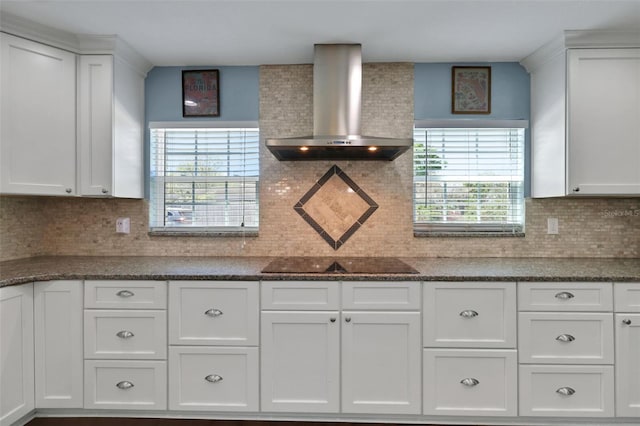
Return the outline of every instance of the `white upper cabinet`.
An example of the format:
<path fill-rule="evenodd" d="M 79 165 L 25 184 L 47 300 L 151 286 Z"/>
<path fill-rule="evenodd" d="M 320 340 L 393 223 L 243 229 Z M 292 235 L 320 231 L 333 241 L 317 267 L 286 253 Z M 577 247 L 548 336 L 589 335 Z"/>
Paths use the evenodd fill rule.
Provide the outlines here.
<path fill-rule="evenodd" d="M 1 118 L 0 157 L 1 171 L 0 192 L 7 194 L 59 195 L 76 194 L 76 55 L 70 52 L 2 33 L 1 38 Z"/>
<path fill-rule="evenodd" d="M 599 196 L 640 196 L 640 45 L 638 33 L 594 33 L 579 31 L 567 31 L 562 39 L 544 47 L 521 62 L 531 74 L 532 187 L 531 192 L 532 197 L 550 197 L 570 195 Z"/>
<path fill-rule="evenodd" d="M 80 195 L 93 196 L 110 196 L 132 198 L 142 198 L 144 189 L 143 182 L 143 132 L 144 110 L 144 77 L 120 59 L 111 55 L 80 55 L 79 60 L 78 93 L 78 147 L 80 186 Z"/>

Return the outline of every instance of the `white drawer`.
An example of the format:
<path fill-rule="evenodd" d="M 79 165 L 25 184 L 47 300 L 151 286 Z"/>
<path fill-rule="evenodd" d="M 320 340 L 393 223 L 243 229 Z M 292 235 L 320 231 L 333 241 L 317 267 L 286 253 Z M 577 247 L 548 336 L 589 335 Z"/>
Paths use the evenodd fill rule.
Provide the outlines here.
<path fill-rule="evenodd" d="M 253 346 L 258 344 L 259 324 L 259 282 L 223 281 L 171 281 L 169 287 L 169 339 L 171 344 L 194 345 L 224 345 Z"/>
<path fill-rule="evenodd" d="M 519 415 L 524 416 L 548 416 L 555 417 L 559 416 L 580 417 L 614 417 L 614 370 L 612 366 L 599 366 L 521 365 L 520 370 L 519 381 Z"/>
<path fill-rule="evenodd" d="M 519 282 L 518 287 L 518 305 L 520 311 L 611 311 L 613 307 L 612 287 L 611 283 L 595 282 Z"/>
<path fill-rule="evenodd" d="M 165 361 L 124 361 L 102 360 L 86 360 L 85 365 L 84 408 L 99 409 L 157 410 L 164 410 L 167 406 L 167 377 Z"/>
<path fill-rule="evenodd" d="M 263 281 L 261 284 L 261 301 L 263 310 L 336 310 L 340 309 L 340 284 L 336 281 L 332 282 L 312 281 Z"/>
<path fill-rule="evenodd" d="M 356 310 L 360 309 L 407 310 L 420 310 L 420 282 L 395 281 L 375 282 L 360 281 L 358 282 L 342 282 L 343 309 L 347 309 Z"/>
<path fill-rule="evenodd" d="M 518 370 L 516 350 L 498 350 L 490 349 L 480 350 L 458 349 L 426 349 L 423 353 L 423 409 L 425 415 L 463 415 L 486 416 L 517 416 L 517 376 Z"/>
<path fill-rule="evenodd" d="M 425 347 L 451 347 L 516 348 L 516 284 L 512 282 L 503 283 L 481 282 L 426 282 L 424 288 L 423 343 Z"/>
<path fill-rule="evenodd" d="M 259 389 L 258 356 L 258 348 L 238 347 L 186 347 L 171 346 L 169 352 L 169 408 L 173 410 L 204 411 L 258 411 L 259 407 L 258 393 Z"/>
<path fill-rule="evenodd" d="M 614 364 L 613 314 L 609 313 L 529 313 L 519 313 L 519 354 L 521 363 L 578 364 Z"/>
<path fill-rule="evenodd" d="M 618 312 L 640 312 L 640 283 L 615 283 L 614 285 L 615 311 Z"/>
<path fill-rule="evenodd" d="M 167 304 L 166 297 L 166 282 L 162 281 L 139 281 L 117 280 L 104 281 L 102 280 L 93 280 L 91 281 L 85 281 L 85 308 L 110 309 L 165 309 Z"/>
<path fill-rule="evenodd" d="M 167 345 L 166 332 L 166 311 L 148 310 L 137 311 L 129 310 L 84 310 L 84 346 L 85 358 L 92 359 L 166 359 L 166 349 Z"/>

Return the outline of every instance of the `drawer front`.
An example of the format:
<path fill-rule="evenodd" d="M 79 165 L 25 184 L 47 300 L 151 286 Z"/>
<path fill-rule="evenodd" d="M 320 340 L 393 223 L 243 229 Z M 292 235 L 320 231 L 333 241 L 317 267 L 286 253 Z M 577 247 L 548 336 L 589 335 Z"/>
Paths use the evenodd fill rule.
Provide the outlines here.
<path fill-rule="evenodd" d="M 340 282 L 292 281 L 279 282 L 277 281 L 261 282 L 261 301 L 263 310 L 338 310 L 340 307 Z"/>
<path fill-rule="evenodd" d="M 169 355 L 169 408 L 175 410 L 202 411 L 258 411 L 259 378 L 258 373 L 258 348 L 224 347 L 219 348 L 203 347 L 179 347 L 175 346 L 170 348 Z"/>
<path fill-rule="evenodd" d="M 210 345 L 253 346 L 258 345 L 259 315 L 259 282 L 216 282 L 172 281 L 169 287 L 169 338 L 171 344 L 194 345 Z"/>
<path fill-rule="evenodd" d="M 116 310 L 85 310 L 84 317 L 84 338 L 85 358 L 92 359 L 166 359 L 166 349 L 167 345 L 166 332 L 166 311 L 156 311 L 152 310 L 142 311 Z"/>
<path fill-rule="evenodd" d="M 85 281 L 85 308 L 110 309 L 166 309 L 167 302 L 166 297 L 166 282 L 162 281 L 138 281 L 116 280 L 110 281 L 95 280 L 91 281 Z"/>
<path fill-rule="evenodd" d="M 612 366 L 564 366 L 550 365 L 546 366 L 528 365 L 521 365 L 520 370 L 519 381 L 519 415 L 524 416 L 548 416 L 555 417 L 559 416 L 578 417 L 614 417 L 614 370 Z"/>
<path fill-rule="evenodd" d="M 86 360 L 85 365 L 84 408 L 99 409 L 157 410 L 164 410 L 167 406 L 167 382 L 166 361 L 120 361 L 98 360 Z"/>
<path fill-rule="evenodd" d="M 517 416 L 517 351 L 513 350 L 426 349 L 423 353 L 423 407 L 425 415 L 464 415 L 487 416 Z"/>
<path fill-rule="evenodd" d="M 520 311 L 611 311 L 613 307 L 612 283 L 572 282 L 520 282 L 518 286 L 518 305 Z"/>
<path fill-rule="evenodd" d="M 614 283 L 615 307 L 616 312 L 640 312 L 640 283 Z"/>
<path fill-rule="evenodd" d="M 420 282 L 387 281 L 383 282 L 363 282 L 342 282 L 343 309 L 350 309 L 354 310 L 363 309 L 406 310 L 420 310 Z"/>
<path fill-rule="evenodd" d="M 425 282 L 424 292 L 423 339 L 425 347 L 455 347 L 516 348 L 516 283 L 454 282 Z"/>
<path fill-rule="evenodd" d="M 613 314 L 607 313 L 519 313 L 519 354 L 521 363 L 578 364 L 614 364 Z"/>

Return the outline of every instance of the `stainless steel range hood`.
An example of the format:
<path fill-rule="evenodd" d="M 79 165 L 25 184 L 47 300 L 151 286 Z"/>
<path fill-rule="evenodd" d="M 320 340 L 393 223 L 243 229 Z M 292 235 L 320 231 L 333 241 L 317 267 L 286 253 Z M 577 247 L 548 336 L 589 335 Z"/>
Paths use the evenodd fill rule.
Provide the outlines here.
<path fill-rule="evenodd" d="M 320 160 L 393 160 L 411 147 L 414 140 L 402 138 L 386 138 L 361 135 L 362 61 L 361 44 L 315 44 L 314 49 L 314 78 L 313 96 L 314 128 L 313 135 L 300 137 L 266 139 L 266 146 L 280 161 Z"/>

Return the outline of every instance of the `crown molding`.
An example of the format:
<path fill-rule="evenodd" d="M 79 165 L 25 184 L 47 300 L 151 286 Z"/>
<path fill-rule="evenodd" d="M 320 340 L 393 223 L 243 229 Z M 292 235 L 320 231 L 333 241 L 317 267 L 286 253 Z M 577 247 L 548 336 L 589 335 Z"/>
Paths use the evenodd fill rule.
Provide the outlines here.
<path fill-rule="evenodd" d="M 154 65 L 137 52 L 128 44 L 116 35 L 104 35 L 74 34 L 47 26 L 7 13 L 1 13 L 0 18 L 0 31 L 78 54 L 110 54 L 127 64 L 144 77 Z"/>
<path fill-rule="evenodd" d="M 546 63 L 561 54 L 565 53 L 566 49 L 573 48 L 621 48 L 640 47 L 640 31 L 632 30 L 567 30 L 538 49 L 528 56 L 522 59 L 520 63 L 529 73 L 533 72 Z"/>

